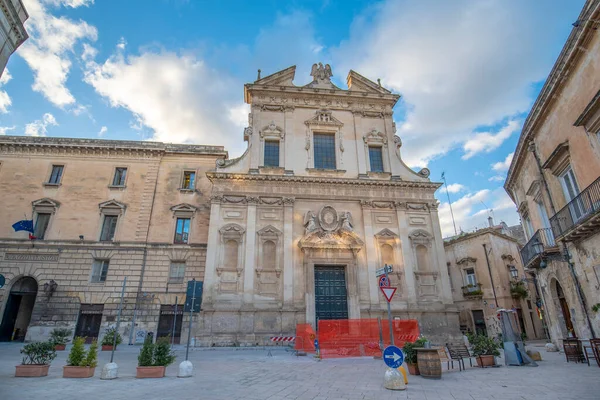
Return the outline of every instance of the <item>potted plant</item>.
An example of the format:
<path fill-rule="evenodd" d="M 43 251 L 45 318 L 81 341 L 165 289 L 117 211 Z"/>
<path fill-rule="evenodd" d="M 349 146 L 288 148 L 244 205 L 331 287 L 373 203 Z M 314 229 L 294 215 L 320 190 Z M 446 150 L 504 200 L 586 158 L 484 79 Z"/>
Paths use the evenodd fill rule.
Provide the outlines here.
<path fill-rule="evenodd" d="M 518 300 L 519 299 L 526 299 L 529 295 L 528 291 L 523 281 L 517 281 L 515 282 L 511 282 L 510 287 L 510 292 L 512 297 Z"/>
<path fill-rule="evenodd" d="M 47 376 L 50 364 L 56 356 L 55 346 L 53 342 L 49 341 L 44 342 L 33 342 L 26 345 L 19 352 L 24 355 L 22 362 L 22 365 L 16 366 L 15 377 L 38 377 Z"/>
<path fill-rule="evenodd" d="M 136 378 L 161 378 L 165 376 L 165 371 L 166 367 L 174 362 L 176 358 L 175 354 L 171 350 L 168 339 L 164 338 L 158 339 L 156 344 L 152 344 L 152 338 L 147 336 L 138 357 L 138 364 Z"/>
<path fill-rule="evenodd" d="M 73 342 L 73 347 L 72 347 L 67 360 L 67 365 L 63 367 L 63 378 L 89 378 L 93 376 L 95 372 L 95 368 L 97 365 L 97 341 L 92 342 L 86 354 L 84 343 L 86 338 L 76 337 Z"/>
<path fill-rule="evenodd" d="M 113 351 L 113 345 L 115 345 L 115 349 L 122 341 L 121 335 L 117 332 L 115 328 L 109 328 L 105 333 L 101 343 L 101 347 L 102 351 Z M 116 342 L 113 340 L 116 334 Z"/>
<path fill-rule="evenodd" d="M 494 339 L 488 337 L 484 335 L 478 335 L 474 337 L 473 348 L 473 354 L 476 358 L 478 366 L 482 367 L 491 366 L 495 365 L 495 356 L 499 356 L 500 354 L 499 350 L 500 346 L 498 342 Z"/>
<path fill-rule="evenodd" d="M 50 340 L 55 344 L 55 350 L 60 351 L 65 350 L 67 342 L 69 341 L 69 338 L 72 334 L 72 330 L 65 328 L 55 328 L 50 334 Z"/>
<path fill-rule="evenodd" d="M 428 339 L 421 337 L 412 343 L 406 342 L 403 348 L 403 352 L 405 357 L 405 361 L 408 367 L 409 373 L 412 375 L 420 375 L 420 373 L 417 362 L 417 352 L 416 348 L 424 347 Z"/>

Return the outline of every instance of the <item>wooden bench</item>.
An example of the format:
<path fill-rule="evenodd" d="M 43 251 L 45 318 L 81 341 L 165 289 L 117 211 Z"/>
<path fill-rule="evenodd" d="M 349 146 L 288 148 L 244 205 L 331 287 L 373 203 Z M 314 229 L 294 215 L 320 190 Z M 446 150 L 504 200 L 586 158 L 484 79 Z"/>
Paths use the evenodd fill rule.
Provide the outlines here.
<path fill-rule="evenodd" d="M 457 361 L 459 365 L 459 371 L 465 370 L 464 359 L 469 359 L 471 368 L 473 366 L 472 361 L 472 357 L 468 349 L 465 345 L 454 345 L 446 344 L 446 345 L 450 359 L 449 361 L 454 369 L 453 362 Z"/>

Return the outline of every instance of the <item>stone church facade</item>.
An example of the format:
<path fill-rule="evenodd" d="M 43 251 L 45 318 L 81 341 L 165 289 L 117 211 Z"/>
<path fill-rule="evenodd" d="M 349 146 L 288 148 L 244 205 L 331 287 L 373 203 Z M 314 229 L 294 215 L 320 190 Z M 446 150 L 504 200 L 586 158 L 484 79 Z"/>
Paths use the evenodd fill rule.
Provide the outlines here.
<path fill-rule="evenodd" d="M 391 283 L 399 288 L 391 304 L 394 318 L 418 318 L 422 333 L 442 344 L 458 336 L 458 313 L 453 303 L 434 191 L 441 185 L 430 181 L 429 170 L 413 171 L 404 164 L 400 155 L 401 140 L 396 133 L 391 111 L 400 97 L 352 70 L 347 76 L 348 90 L 337 88 L 331 81 L 331 67 L 314 64 L 312 71 L 313 82 L 303 86 L 294 86 L 295 67 L 288 68 L 244 86 L 245 101 L 252 107 L 243 139 L 249 143 L 246 152 L 240 158 L 217 161 L 216 170 L 206 173 L 212 184 L 211 211 L 204 282 L 203 315 L 196 337 L 199 342 L 208 345 L 227 343 L 255 344 L 272 334 L 293 335 L 297 323 L 310 323 L 316 328 L 318 319 L 386 317 L 386 302 L 378 287 L 376 270 L 386 264 L 392 264 Z"/>

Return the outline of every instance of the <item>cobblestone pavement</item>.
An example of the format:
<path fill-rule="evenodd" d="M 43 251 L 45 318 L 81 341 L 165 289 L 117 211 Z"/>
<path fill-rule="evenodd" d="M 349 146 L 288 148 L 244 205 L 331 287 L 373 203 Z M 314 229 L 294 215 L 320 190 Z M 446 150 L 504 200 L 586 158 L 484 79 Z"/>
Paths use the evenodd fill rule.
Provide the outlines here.
<path fill-rule="evenodd" d="M 548 353 L 539 348 L 544 359 L 537 368 L 526 367 L 470 368 L 460 373 L 457 369 L 444 371 L 442 380 L 427 380 L 421 377 L 410 376 L 407 391 L 388 391 L 382 387 L 385 368 L 382 361 L 366 358 L 316 360 L 312 356 L 296 357 L 282 349 L 273 350 L 271 358 L 266 350 L 196 350 L 189 353 L 195 369 L 193 378 L 177 378 L 178 364 L 185 358 L 185 350 L 177 348 L 178 361 L 167 369 L 167 377 L 162 379 L 134 379 L 139 348 L 122 345 L 114 355 L 119 367 L 119 379 L 111 381 L 100 380 L 101 367 L 110 359 L 110 352 L 100 352 L 95 377 L 88 379 L 62 379 L 62 371 L 68 352 L 60 352 L 50 368 L 49 376 L 42 378 L 14 378 L 14 368 L 20 361 L 19 344 L 0 343 L 0 400 L 57 399 L 91 400 L 96 399 L 197 399 L 208 400 L 227 399 L 268 400 L 341 399 L 475 399 L 543 399 L 547 400 L 568 399 L 600 399 L 600 368 L 596 365 L 566 363 L 563 353 Z"/>

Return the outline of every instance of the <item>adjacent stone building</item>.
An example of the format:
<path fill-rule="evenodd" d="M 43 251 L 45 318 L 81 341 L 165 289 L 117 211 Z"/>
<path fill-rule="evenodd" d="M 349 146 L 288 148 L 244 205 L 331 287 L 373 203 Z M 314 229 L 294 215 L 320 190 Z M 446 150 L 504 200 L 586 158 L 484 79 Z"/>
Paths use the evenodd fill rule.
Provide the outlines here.
<path fill-rule="evenodd" d="M 163 336 L 170 334 L 175 312 L 174 305 L 179 303 L 177 337 L 182 329 L 181 309 L 187 280 L 194 278 L 202 280 L 205 267 L 211 185 L 205 174 L 214 167 L 216 160 L 228 157 L 223 147 L 103 140 L 0 136 L 0 272 L 8 281 L 0 291 L 0 340 L 33 340 L 47 337 L 54 325 L 74 328 L 75 334 L 92 338 L 101 336 L 104 329 L 114 324 L 123 279 L 127 276 L 122 331 L 127 341 L 135 314 L 135 331 Z M 33 218 L 35 240 L 30 240 L 26 231 L 14 232 L 11 224 Z"/>
<path fill-rule="evenodd" d="M 517 206 L 529 242 L 520 250 L 524 266 L 536 274 L 552 341 L 559 346 L 561 339 L 571 336 L 582 338 L 598 337 L 600 333 L 600 316 L 597 310 L 600 299 L 600 73 L 600 0 L 587 0 L 585 5 L 541 92 L 525 122 L 505 184 L 505 189 Z"/>
<path fill-rule="evenodd" d="M 28 37 L 28 35 L 24 27 L 24 23 L 29 16 L 22 3 L 21 0 L 0 0 L 0 77 L 1 77 L 9 58 L 14 52 Z"/>
<path fill-rule="evenodd" d="M 310 323 L 316 328 L 319 319 L 371 318 L 386 317 L 386 302 L 379 289 L 376 270 L 387 264 L 393 265 L 390 282 L 399 289 L 391 305 L 394 318 L 418 318 L 422 332 L 436 342 L 452 340 L 458 336 L 458 312 L 453 304 L 434 192 L 441 185 L 430 181 L 427 168 L 415 173 L 404 164 L 400 156 L 401 140 L 396 134 L 391 111 L 400 97 L 352 70 L 347 77 L 348 90 L 336 87 L 331 81 L 332 72 L 329 65 L 314 64 L 311 83 L 296 86 L 294 66 L 244 85 L 245 101 L 252 106 L 248 125 L 243 134 L 249 148 L 240 158 L 218 161 L 216 170 L 208 173 L 213 189 L 203 303 L 203 322 L 196 336 L 203 343 L 259 343 L 270 334 L 294 335 L 296 323 Z"/>
<path fill-rule="evenodd" d="M 460 313 L 460 327 L 462 332 L 476 332 L 495 337 L 502 333 L 497 309 L 515 309 L 519 328 L 529 339 L 540 339 L 545 337 L 542 315 L 541 304 L 533 278 L 523 268 L 519 253 L 520 247 L 517 239 L 508 235 L 509 229 L 499 229 L 493 226 L 470 233 L 464 233 L 445 241 L 446 259 L 450 277 L 454 302 Z"/>

